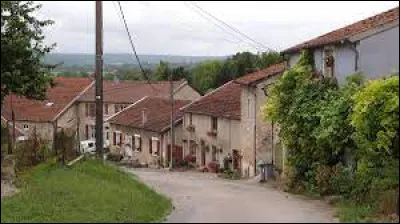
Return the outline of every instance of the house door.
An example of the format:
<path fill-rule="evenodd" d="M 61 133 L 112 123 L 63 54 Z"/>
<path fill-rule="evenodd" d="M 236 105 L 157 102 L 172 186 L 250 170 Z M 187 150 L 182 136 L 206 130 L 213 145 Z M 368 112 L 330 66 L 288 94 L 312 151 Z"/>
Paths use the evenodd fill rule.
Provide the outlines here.
<path fill-rule="evenodd" d="M 241 161 L 241 157 L 238 150 L 233 150 L 233 169 L 236 170 L 240 169 L 241 167 L 240 168 Z"/>
<path fill-rule="evenodd" d="M 201 165 L 204 166 L 205 166 L 206 160 L 205 162 L 206 158 L 206 152 L 204 144 L 201 148 Z"/>

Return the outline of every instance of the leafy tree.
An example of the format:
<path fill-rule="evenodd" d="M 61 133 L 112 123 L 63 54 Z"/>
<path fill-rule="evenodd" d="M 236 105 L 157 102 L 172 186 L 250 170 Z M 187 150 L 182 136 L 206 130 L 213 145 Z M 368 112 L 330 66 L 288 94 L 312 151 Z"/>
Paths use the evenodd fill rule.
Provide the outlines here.
<path fill-rule="evenodd" d="M 27 97 L 40 99 L 44 98 L 48 83 L 52 84 L 52 76 L 47 74 L 46 70 L 52 67 L 43 64 L 42 59 L 45 54 L 50 52 L 54 45 L 50 46 L 43 45 L 44 36 L 42 28 L 53 23 L 52 21 L 48 20 L 41 21 L 31 15 L 42 6 L 36 5 L 30 1 L 1 1 L 1 104 L 3 101 L 4 97 L 11 93 L 22 95 Z"/>

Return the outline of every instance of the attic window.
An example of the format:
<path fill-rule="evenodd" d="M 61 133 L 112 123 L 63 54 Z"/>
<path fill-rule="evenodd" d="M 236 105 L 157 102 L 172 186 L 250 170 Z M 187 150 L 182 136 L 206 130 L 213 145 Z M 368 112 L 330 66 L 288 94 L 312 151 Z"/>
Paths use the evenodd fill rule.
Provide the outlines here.
<path fill-rule="evenodd" d="M 55 103 L 51 102 L 47 102 L 46 105 L 48 107 L 50 107 Z"/>

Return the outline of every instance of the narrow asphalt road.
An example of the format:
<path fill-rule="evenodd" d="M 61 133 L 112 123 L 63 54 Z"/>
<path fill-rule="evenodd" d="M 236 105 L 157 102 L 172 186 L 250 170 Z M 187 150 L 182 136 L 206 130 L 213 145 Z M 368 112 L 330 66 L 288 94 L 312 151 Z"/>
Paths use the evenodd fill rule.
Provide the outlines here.
<path fill-rule="evenodd" d="M 326 203 L 316 200 L 307 200 L 280 191 L 271 187 L 260 186 L 256 183 L 252 183 L 243 181 L 230 181 L 217 178 L 214 174 L 190 172 L 170 172 L 162 170 L 132 169 L 126 169 L 128 172 L 132 172 L 144 182 L 155 190 L 171 198 L 175 208 L 171 214 L 167 217 L 167 222 L 233 222 L 237 223 L 242 222 L 295 222 L 322 223 L 337 222 L 332 216 L 333 214 L 332 209 Z"/>

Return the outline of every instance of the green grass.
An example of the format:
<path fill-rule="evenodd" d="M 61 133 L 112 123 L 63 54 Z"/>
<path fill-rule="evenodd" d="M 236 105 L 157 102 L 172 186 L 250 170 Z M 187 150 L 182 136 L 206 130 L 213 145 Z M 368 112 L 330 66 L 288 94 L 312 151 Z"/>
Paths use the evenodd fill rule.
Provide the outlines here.
<path fill-rule="evenodd" d="M 32 171 L 27 172 L 22 175 L 20 184 L 21 188 L 21 193 L 1 201 L 1 222 L 99 222 L 160 222 L 171 210 L 171 203 L 169 199 L 153 191 L 129 174 L 125 173 L 110 165 L 105 164 L 101 161 L 86 160 L 76 164 L 70 168 L 52 164 L 44 164 L 37 167 Z"/>

